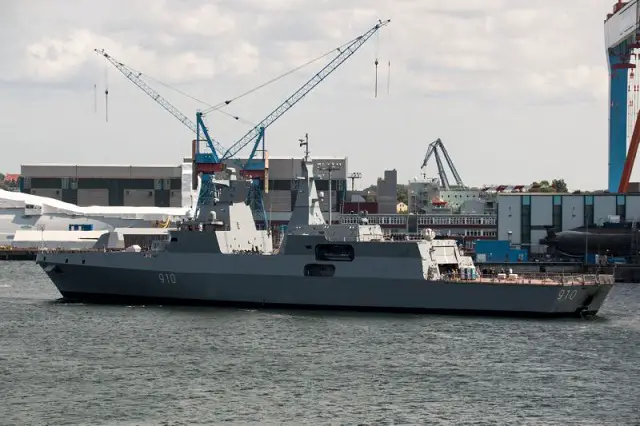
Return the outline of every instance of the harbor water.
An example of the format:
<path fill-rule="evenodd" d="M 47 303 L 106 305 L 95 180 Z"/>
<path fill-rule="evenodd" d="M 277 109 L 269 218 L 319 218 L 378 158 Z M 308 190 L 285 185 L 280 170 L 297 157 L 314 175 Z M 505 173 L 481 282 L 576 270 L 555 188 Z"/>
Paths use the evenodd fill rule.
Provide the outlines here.
<path fill-rule="evenodd" d="M 619 284 L 613 290 L 596 320 L 544 320 L 393 314 L 284 311 L 156 306 L 102 306 L 60 303 L 55 288 L 33 262 L 0 262 L 0 425 L 179 425 L 231 423 L 296 424 L 593 425 L 640 425 L 640 284 Z"/>

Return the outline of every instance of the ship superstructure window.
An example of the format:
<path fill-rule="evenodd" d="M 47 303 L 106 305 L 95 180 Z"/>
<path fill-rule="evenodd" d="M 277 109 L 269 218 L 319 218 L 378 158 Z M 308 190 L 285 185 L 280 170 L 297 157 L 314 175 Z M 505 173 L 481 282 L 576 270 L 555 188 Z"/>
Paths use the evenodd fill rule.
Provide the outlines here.
<path fill-rule="evenodd" d="M 317 277 L 330 277 L 334 276 L 335 272 L 335 266 L 326 264 L 307 264 L 304 268 L 304 276 Z"/>
<path fill-rule="evenodd" d="M 316 246 L 315 251 L 316 256 L 316 260 L 327 261 L 353 261 L 355 256 L 354 249 L 351 245 L 347 244 L 321 244 Z"/>
<path fill-rule="evenodd" d="M 93 224 L 69 224 L 68 228 L 70 232 L 71 231 L 92 231 L 93 229 Z"/>

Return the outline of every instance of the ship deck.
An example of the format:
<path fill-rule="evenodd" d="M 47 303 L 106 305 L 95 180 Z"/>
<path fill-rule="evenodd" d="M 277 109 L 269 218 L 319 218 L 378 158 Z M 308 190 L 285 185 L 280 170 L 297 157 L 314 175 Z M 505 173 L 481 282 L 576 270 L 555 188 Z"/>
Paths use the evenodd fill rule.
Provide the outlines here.
<path fill-rule="evenodd" d="M 535 274 L 515 275 L 515 273 L 512 277 L 480 276 L 474 279 L 456 278 L 445 279 L 448 281 L 476 283 L 504 284 L 505 285 L 532 285 L 555 286 L 595 286 L 605 284 L 614 284 L 614 279 L 613 275 L 595 274 Z"/>

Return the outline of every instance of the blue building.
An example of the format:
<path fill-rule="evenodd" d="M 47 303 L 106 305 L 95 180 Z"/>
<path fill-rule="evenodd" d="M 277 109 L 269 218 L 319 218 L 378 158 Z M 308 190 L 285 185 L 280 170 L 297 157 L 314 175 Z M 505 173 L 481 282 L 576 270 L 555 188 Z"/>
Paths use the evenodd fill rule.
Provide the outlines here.
<path fill-rule="evenodd" d="M 475 245 L 475 254 L 477 263 L 492 263 L 515 262 L 528 262 L 528 251 L 524 249 L 513 248 L 508 240 L 478 240 Z"/>

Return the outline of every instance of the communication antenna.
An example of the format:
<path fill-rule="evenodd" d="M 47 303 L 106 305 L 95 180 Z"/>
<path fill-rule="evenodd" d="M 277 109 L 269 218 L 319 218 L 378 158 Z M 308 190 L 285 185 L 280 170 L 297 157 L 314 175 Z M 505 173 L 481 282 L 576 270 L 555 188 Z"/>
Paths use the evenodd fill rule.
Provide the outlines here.
<path fill-rule="evenodd" d="M 308 133 L 305 133 L 305 137 L 300 139 L 299 138 L 300 147 L 305 147 L 305 161 L 308 161 L 309 157 L 309 150 L 308 137 Z"/>
<path fill-rule="evenodd" d="M 109 92 L 108 87 L 108 69 L 106 59 L 105 61 L 105 92 L 104 90 L 105 96 L 105 119 L 107 123 L 108 121 L 108 96 Z"/>
<path fill-rule="evenodd" d="M 354 190 L 355 192 L 355 181 L 356 179 L 360 179 L 362 178 L 362 174 L 359 172 L 353 172 L 348 175 L 347 178 L 351 180 L 352 193 Z"/>

